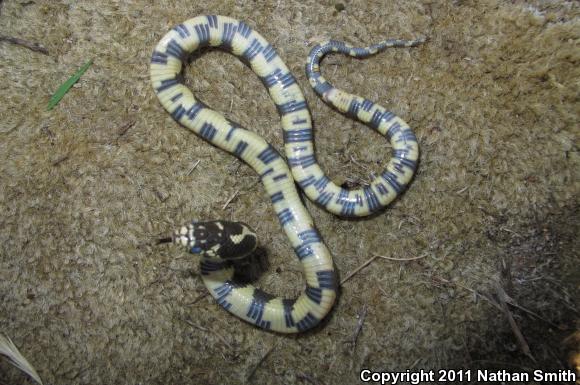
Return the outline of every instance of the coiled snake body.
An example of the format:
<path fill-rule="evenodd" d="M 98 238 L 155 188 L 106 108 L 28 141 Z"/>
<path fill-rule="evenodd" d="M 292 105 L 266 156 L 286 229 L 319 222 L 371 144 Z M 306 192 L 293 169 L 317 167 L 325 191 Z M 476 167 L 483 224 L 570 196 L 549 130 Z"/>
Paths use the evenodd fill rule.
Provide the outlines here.
<path fill-rule="evenodd" d="M 382 107 L 364 98 L 336 89 L 320 75 L 319 62 L 328 52 L 337 52 L 356 57 L 366 57 L 389 47 L 412 47 L 424 41 L 388 40 L 366 48 L 355 48 L 343 42 L 329 41 L 316 45 L 307 58 L 306 71 L 310 84 L 322 99 L 350 117 L 360 120 L 386 137 L 393 147 L 393 155 L 385 170 L 366 187 L 349 190 L 336 185 L 322 171 L 315 158 L 311 117 L 303 94 L 294 77 L 271 45 L 245 23 L 228 17 L 211 15 L 196 17 L 176 26 L 161 39 L 153 52 L 150 70 L 151 82 L 161 103 L 174 119 L 210 143 L 229 152 L 243 160 L 259 174 L 280 222 L 305 270 L 306 288 L 296 300 L 278 298 L 252 286 L 235 282 L 230 259 L 247 256 L 256 246 L 256 235 L 246 224 L 226 221 L 194 222 L 178 229 L 168 241 L 184 246 L 192 253 L 201 255 L 201 275 L 208 290 L 221 306 L 238 317 L 262 328 L 283 333 L 301 332 L 314 327 L 330 311 L 336 298 L 337 282 L 331 256 L 300 199 L 295 185 L 295 181 L 310 199 L 334 214 L 346 217 L 358 217 L 368 215 L 383 208 L 405 189 L 415 170 L 419 152 L 415 135 L 404 121 Z M 276 106 L 281 118 L 287 161 L 260 136 L 243 128 L 200 102 L 182 82 L 182 63 L 190 53 L 204 46 L 220 47 L 243 59 L 262 80 Z"/>

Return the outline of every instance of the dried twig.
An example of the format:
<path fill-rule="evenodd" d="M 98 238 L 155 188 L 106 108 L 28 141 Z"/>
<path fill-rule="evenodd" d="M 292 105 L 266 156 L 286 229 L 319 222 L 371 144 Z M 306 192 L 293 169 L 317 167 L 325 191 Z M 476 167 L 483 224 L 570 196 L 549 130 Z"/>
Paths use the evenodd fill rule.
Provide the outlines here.
<path fill-rule="evenodd" d="M 520 330 L 507 305 L 506 300 L 506 294 L 502 287 L 498 284 L 495 285 L 496 292 L 502 309 L 518 342 L 523 353 L 528 357 L 534 362 L 536 361 L 532 354 L 528 344 Z"/>
<path fill-rule="evenodd" d="M 205 291 L 207 292 L 205 292 L 201 294 L 197 297 L 191 302 L 186 305 L 193 305 L 200 301 L 202 299 L 208 296 L 209 294 L 209 292 Z"/>
<path fill-rule="evenodd" d="M 222 336 L 216 332 L 196 324 L 189 320 L 185 319 L 183 321 L 189 325 L 199 330 L 210 333 L 217 337 L 219 339 L 231 350 L 233 350 L 233 348 L 231 344 Z"/>
<path fill-rule="evenodd" d="M 22 39 L 9 36 L 1 35 L 0 36 L 0 41 L 4 41 L 17 45 L 27 48 L 33 51 L 41 53 L 47 55 L 49 55 L 49 51 L 43 46 L 37 43 L 30 42 Z"/>
<path fill-rule="evenodd" d="M 252 369 L 249 373 L 246 378 L 246 381 L 249 381 L 253 376 L 257 370 L 270 354 L 273 350 L 275 346 L 274 344 L 273 346 L 268 349 L 268 350 L 261 358 Z"/>
<path fill-rule="evenodd" d="M 566 328 L 556 324 L 542 317 L 537 313 L 516 303 L 512 298 L 507 295 L 506 296 L 505 301 L 510 305 L 523 311 L 542 321 L 543 321 L 555 328 L 561 330 L 566 330 Z"/>
<path fill-rule="evenodd" d="M 414 363 L 410 365 L 408 369 L 412 370 L 422 359 L 423 358 L 418 358 L 413 362 Z"/>
<path fill-rule="evenodd" d="M 389 257 L 376 254 L 372 254 L 376 257 L 389 260 L 396 261 L 409 261 L 416 260 L 424 258 L 429 254 L 425 253 L 421 255 L 416 257 L 408 258 L 401 258 Z"/>
<path fill-rule="evenodd" d="M 437 277 L 442 282 L 455 285 L 463 288 L 479 296 L 487 301 L 495 307 L 504 313 L 517 340 L 523 353 L 533 361 L 536 362 L 525 339 L 507 306 L 509 298 L 503 289 L 497 283 L 495 288 L 500 304 L 491 298 L 475 290 L 455 282 L 452 282 L 443 278 Z"/>
<path fill-rule="evenodd" d="M 347 281 L 354 276 L 354 275 L 367 266 L 377 258 L 377 256 L 373 256 L 347 275 L 347 276 L 340 281 L 339 285 L 341 286 Z"/>
<path fill-rule="evenodd" d="M 401 258 L 389 257 L 376 254 L 373 254 L 373 256 L 347 275 L 347 276 L 340 281 L 340 285 L 342 285 L 356 274 L 361 270 L 367 266 L 377 258 L 385 259 L 395 261 L 410 261 L 420 259 L 425 257 L 429 254 L 426 253 L 420 256 L 411 258 Z"/>
<path fill-rule="evenodd" d="M 475 296 L 483 299 L 499 310 L 503 312 L 502 306 L 488 296 L 471 288 L 461 284 L 462 283 L 454 282 L 450 281 L 441 277 L 433 277 L 446 284 L 450 284 L 464 289 L 470 292 Z M 555 328 L 561 330 L 565 330 L 561 326 L 557 325 L 550 321 L 542 317 L 537 313 L 518 304 L 510 297 L 506 293 L 505 301 L 506 303 L 527 313 L 542 321 L 543 321 Z"/>
<path fill-rule="evenodd" d="M 355 348 L 358 340 L 358 338 L 361 332 L 366 318 L 367 312 L 367 306 L 365 303 L 362 308 L 357 315 L 358 321 L 357 319 L 357 324 L 353 334 L 351 338 L 348 342 L 351 343 L 352 350 L 353 352 Z"/>
<path fill-rule="evenodd" d="M 236 198 L 239 193 L 239 190 L 236 190 L 234 194 L 226 201 L 222 208 L 222 210 L 225 210 L 230 203 Z"/>
<path fill-rule="evenodd" d="M 135 120 L 131 120 L 133 121 L 130 121 L 121 126 L 119 130 L 118 129 L 118 134 L 117 134 L 119 138 L 123 136 L 127 133 L 129 129 L 135 125 L 136 121 Z"/>
<path fill-rule="evenodd" d="M 199 158 L 188 171 L 186 174 L 186 176 L 189 176 L 197 167 L 200 163 L 201 161 Z"/>
<path fill-rule="evenodd" d="M 520 237 L 522 236 L 518 233 L 506 227 L 502 226 L 501 228 L 500 226 L 500 230 L 504 231 L 509 232 L 519 237 Z"/>
<path fill-rule="evenodd" d="M 56 166 L 65 161 L 68 160 L 69 156 L 70 155 L 66 154 L 59 157 L 55 160 L 52 162 L 52 166 Z"/>

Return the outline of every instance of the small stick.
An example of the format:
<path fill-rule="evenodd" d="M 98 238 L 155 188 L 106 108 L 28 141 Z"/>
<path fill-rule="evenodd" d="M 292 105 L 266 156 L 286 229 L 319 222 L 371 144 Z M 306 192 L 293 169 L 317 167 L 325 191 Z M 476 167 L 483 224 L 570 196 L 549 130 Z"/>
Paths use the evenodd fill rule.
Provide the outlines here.
<path fill-rule="evenodd" d="M 229 349 L 233 350 L 233 348 L 229 342 L 222 336 L 214 331 L 193 323 L 192 321 L 185 319 L 184 322 L 193 327 L 202 331 L 211 333 L 212 334 L 219 338 Z"/>
<path fill-rule="evenodd" d="M 523 311 L 539 319 L 560 330 L 568 330 L 564 327 L 557 325 L 550 321 L 542 317 L 538 314 L 537 313 L 522 306 L 513 301 L 510 297 L 506 297 L 506 302 L 510 305 Z"/>
<path fill-rule="evenodd" d="M 367 266 L 377 258 L 377 256 L 373 256 L 346 276 L 346 277 L 341 280 L 339 284 L 341 286 L 353 276 L 361 270 Z"/>
<path fill-rule="evenodd" d="M 206 296 L 210 294 L 207 292 L 201 294 L 197 297 L 190 303 L 187 304 L 189 305 L 193 305 L 200 301 L 202 299 L 206 297 Z"/>
<path fill-rule="evenodd" d="M 469 287 L 468 287 L 456 282 L 453 282 L 441 277 L 433 277 L 440 281 L 447 284 L 456 285 L 454 286 L 460 287 L 473 293 L 476 297 L 480 297 L 487 301 L 489 303 L 496 308 L 501 311 L 502 309 L 500 305 L 495 301 L 491 298 L 486 295 L 475 290 Z"/>
<path fill-rule="evenodd" d="M 407 258 L 401 258 L 389 257 L 376 254 L 372 254 L 376 257 L 389 260 L 396 261 L 410 261 L 424 258 L 429 254 L 425 253 L 417 257 Z"/>
<path fill-rule="evenodd" d="M 268 350 L 261 358 L 253 368 L 250 372 L 246 378 L 246 381 L 249 381 L 253 376 L 259 367 L 271 353 L 275 346 L 274 344 L 273 346 L 268 349 Z"/>
<path fill-rule="evenodd" d="M 56 166 L 63 162 L 69 158 L 69 155 L 67 154 L 58 158 L 54 161 L 52 162 L 52 166 Z"/>
<path fill-rule="evenodd" d="M 118 137 L 121 137 L 126 134 L 129 129 L 135 125 L 136 121 L 132 120 L 124 124 L 118 131 Z"/>
<path fill-rule="evenodd" d="M 339 282 L 341 286 L 353 276 L 361 270 L 367 266 L 376 259 L 378 258 L 396 261 L 410 261 L 419 259 L 423 258 L 427 256 L 427 253 L 417 257 L 402 259 L 404 258 L 398 258 L 382 256 L 377 254 L 373 254 L 373 257 L 372 257 L 366 261 L 350 273 L 344 278 Z"/>
<path fill-rule="evenodd" d="M 501 230 L 512 233 L 517 236 L 520 237 L 521 237 L 521 235 L 514 231 L 508 228 L 504 227 L 500 227 L 500 231 Z"/>
<path fill-rule="evenodd" d="M 409 368 L 409 369 L 413 369 L 421 360 L 421 358 L 417 358 L 414 362 Z"/>
<path fill-rule="evenodd" d="M 441 277 L 435 277 L 440 281 L 447 284 L 451 284 L 464 289 L 472 293 L 474 296 L 482 298 L 502 312 L 503 308 L 497 302 L 490 298 L 486 295 L 466 286 L 459 283 L 450 281 Z M 557 325 L 550 321 L 542 317 L 537 313 L 518 304 L 509 297 L 505 297 L 505 302 L 512 306 L 521 310 L 531 315 L 540 320 L 545 322 L 553 327 L 558 329 L 563 330 L 561 326 Z"/>
<path fill-rule="evenodd" d="M 199 158 L 194 164 L 188 171 L 186 174 L 186 176 L 189 176 L 197 167 L 201 161 Z"/>
<path fill-rule="evenodd" d="M 354 353 L 358 339 L 363 327 L 367 313 L 367 306 L 365 303 L 362 308 L 357 315 L 358 320 L 357 323 L 356 327 L 350 342 L 352 345 L 352 350 Z"/>
<path fill-rule="evenodd" d="M 236 190 L 234 194 L 228 199 L 222 208 L 222 210 L 225 210 L 230 203 L 236 198 L 239 193 L 239 190 Z"/>
<path fill-rule="evenodd" d="M 502 287 L 497 283 L 495 289 L 503 311 L 518 342 L 523 353 L 528 357 L 534 362 L 536 361 L 532 354 L 528 344 L 526 340 L 518 326 L 509 309 L 506 302 L 506 294 Z"/>
<path fill-rule="evenodd" d="M 43 53 L 41 54 L 49 55 L 49 51 L 44 47 L 41 45 L 37 43 L 30 42 L 25 40 L 13 37 L 2 35 L 0 35 L 0 41 L 6 41 L 10 43 L 24 47 L 36 52 Z"/>

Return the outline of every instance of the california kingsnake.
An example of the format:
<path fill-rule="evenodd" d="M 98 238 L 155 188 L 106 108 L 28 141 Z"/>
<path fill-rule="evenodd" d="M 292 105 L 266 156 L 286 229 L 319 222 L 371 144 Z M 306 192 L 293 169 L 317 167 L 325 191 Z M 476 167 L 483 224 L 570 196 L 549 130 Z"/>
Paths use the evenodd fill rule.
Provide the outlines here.
<path fill-rule="evenodd" d="M 286 333 L 301 332 L 316 326 L 331 309 L 336 298 L 337 280 L 330 254 L 299 197 L 295 181 L 310 199 L 334 214 L 346 217 L 366 216 L 383 208 L 405 189 L 414 174 L 419 153 L 416 137 L 404 121 L 382 107 L 366 99 L 336 89 L 321 76 L 318 63 L 327 53 L 337 52 L 356 57 L 366 57 L 389 47 L 414 47 L 424 40 L 388 40 L 366 48 L 355 48 L 343 42 L 329 41 L 316 45 L 308 56 L 306 71 L 310 84 L 323 100 L 348 116 L 362 121 L 386 137 L 393 147 L 393 156 L 384 171 L 367 186 L 351 190 L 337 186 L 322 171 L 315 158 L 311 117 L 303 94 L 296 80 L 272 46 L 258 33 L 245 23 L 225 16 L 208 15 L 196 17 L 176 26 L 161 39 L 152 54 L 150 72 L 151 82 L 161 103 L 174 119 L 210 143 L 229 152 L 243 160 L 259 174 L 280 221 L 305 271 L 306 288 L 296 300 L 275 297 L 251 285 L 236 283 L 233 279 L 233 269 L 230 259 L 246 256 L 255 249 L 257 241 L 254 232 L 245 224 L 224 221 L 194 222 L 179 229 L 171 237 L 161 241 L 176 243 L 201 256 L 201 272 L 203 280 L 209 291 L 222 307 L 242 319 L 265 329 Z M 201 103 L 182 82 L 182 64 L 192 52 L 205 46 L 219 47 L 243 59 L 260 78 L 268 90 L 281 117 L 287 161 L 261 137 L 247 130 Z"/>

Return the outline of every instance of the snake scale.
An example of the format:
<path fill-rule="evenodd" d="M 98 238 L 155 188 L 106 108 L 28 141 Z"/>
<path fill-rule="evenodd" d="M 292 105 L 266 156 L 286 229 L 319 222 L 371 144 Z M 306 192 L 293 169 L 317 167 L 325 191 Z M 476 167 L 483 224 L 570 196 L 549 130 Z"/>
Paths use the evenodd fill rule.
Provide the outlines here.
<path fill-rule="evenodd" d="M 331 310 L 337 295 L 337 279 L 331 256 L 298 194 L 296 182 L 310 199 L 330 212 L 343 217 L 361 217 L 376 212 L 387 205 L 406 188 L 415 171 L 419 154 L 416 136 L 404 121 L 382 107 L 364 98 L 344 92 L 332 86 L 320 73 L 319 62 L 326 54 L 335 52 L 361 58 L 374 54 L 388 47 L 414 47 L 425 40 L 389 40 L 364 48 L 356 48 L 345 43 L 331 40 L 315 45 L 307 59 L 306 72 L 310 85 L 324 101 L 346 115 L 367 124 L 389 140 L 393 148 L 393 155 L 384 171 L 367 186 L 349 190 L 336 185 L 323 172 L 315 158 L 312 123 L 306 100 L 295 78 L 270 44 L 246 23 L 225 16 L 209 15 L 196 17 L 174 27 L 158 43 L 151 57 L 150 77 L 155 92 L 163 106 L 175 120 L 205 140 L 243 160 L 259 174 L 281 224 L 305 272 L 306 288 L 297 299 L 285 299 L 273 296 L 253 286 L 234 281 L 232 259 L 245 257 L 254 251 L 257 241 L 255 233 L 245 223 L 223 221 L 193 222 L 176 230 L 172 236 L 160 241 L 183 245 L 189 252 L 201 255 L 201 276 L 208 290 L 221 306 L 236 316 L 261 328 L 283 333 L 303 332 L 317 325 Z M 261 137 L 211 109 L 197 99 L 183 83 L 182 66 L 192 52 L 206 46 L 217 47 L 228 51 L 245 61 L 263 82 L 276 106 L 281 119 L 286 160 Z"/>

